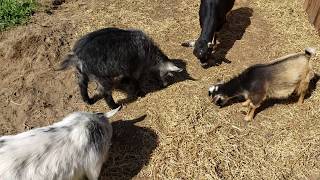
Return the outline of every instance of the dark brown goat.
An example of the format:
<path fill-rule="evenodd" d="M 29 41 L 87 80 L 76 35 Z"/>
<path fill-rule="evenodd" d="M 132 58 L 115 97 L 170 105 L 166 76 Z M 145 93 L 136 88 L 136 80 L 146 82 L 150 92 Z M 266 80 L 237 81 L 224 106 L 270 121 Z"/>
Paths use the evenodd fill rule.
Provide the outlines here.
<path fill-rule="evenodd" d="M 231 99 L 235 97 L 244 97 L 246 101 L 243 104 L 243 106 L 249 107 L 245 120 L 248 121 L 253 119 L 255 111 L 261 104 L 265 100 L 269 98 L 286 98 L 295 92 L 299 97 L 298 103 L 302 105 L 310 80 L 313 78 L 314 74 L 310 60 L 311 56 L 315 54 L 315 49 L 311 48 L 306 48 L 304 53 L 291 54 L 277 59 L 267 64 L 260 64 L 254 65 L 248 68 L 239 75 L 225 83 L 219 83 L 210 87 L 209 90 L 209 94 L 212 98 L 214 103 L 219 106 L 223 106 Z"/>

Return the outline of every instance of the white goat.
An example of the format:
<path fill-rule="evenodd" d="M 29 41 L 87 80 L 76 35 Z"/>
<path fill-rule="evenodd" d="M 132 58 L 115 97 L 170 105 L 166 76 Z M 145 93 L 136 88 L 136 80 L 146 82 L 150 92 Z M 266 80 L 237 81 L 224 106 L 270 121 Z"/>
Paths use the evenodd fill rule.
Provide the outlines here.
<path fill-rule="evenodd" d="M 66 180 L 81 179 L 86 177 L 90 180 L 98 179 L 101 168 L 107 157 L 111 143 L 112 131 L 112 127 L 108 119 L 114 115 L 120 108 L 120 107 L 107 113 L 74 112 L 66 117 L 61 121 L 49 126 L 35 129 L 15 135 L 9 136 L 4 136 L 0 137 L 0 179 L 7 180 Z"/>

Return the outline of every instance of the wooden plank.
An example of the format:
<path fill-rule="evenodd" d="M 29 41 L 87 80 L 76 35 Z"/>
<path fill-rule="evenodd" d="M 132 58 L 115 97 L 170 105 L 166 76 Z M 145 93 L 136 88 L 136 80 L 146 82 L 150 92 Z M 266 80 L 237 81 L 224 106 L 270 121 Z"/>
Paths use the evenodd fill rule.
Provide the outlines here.
<path fill-rule="evenodd" d="M 304 8 L 306 11 L 308 15 L 309 19 L 310 22 L 314 25 L 316 29 L 320 32 L 320 0 L 305 0 L 304 4 Z"/>

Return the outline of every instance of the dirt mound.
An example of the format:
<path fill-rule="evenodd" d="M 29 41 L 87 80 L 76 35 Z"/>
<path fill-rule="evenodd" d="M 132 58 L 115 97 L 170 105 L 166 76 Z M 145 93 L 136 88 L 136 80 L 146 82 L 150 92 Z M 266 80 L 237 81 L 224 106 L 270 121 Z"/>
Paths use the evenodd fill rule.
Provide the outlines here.
<path fill-rule="evenodd" d="M 17 131 L 22 131 L 40 125 L 48 125 L 56 117 L 58 108 L 55 106 L 63 101 L 60 95 L 57 99 L 58 91 L 65 91 L 65 85 L 57 78 L 57 73 L 53 71 L 55 65 L 62 57 L 70 47 L 70 38 L 72 38 L 72 27 L 70 23 L 62 23 L 56 26 L 45 27 L 36 24 L 32 24 L 23 27 L 19 27 L 13 31 L 5 32 L 2 36 L 0 46 L 1 68 L 0 66 L 1 76 L 1 90 L 0 94 L 1 104 L 1 132 L 8 133 L 13 133 Z"/>

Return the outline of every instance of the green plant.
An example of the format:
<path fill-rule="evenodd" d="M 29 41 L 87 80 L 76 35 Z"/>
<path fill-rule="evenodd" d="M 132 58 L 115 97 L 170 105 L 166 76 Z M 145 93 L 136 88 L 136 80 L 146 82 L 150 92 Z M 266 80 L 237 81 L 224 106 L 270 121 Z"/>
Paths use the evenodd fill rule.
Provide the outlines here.
<path fill-rule="evenodd" d="M 32 15 L 36 7 L 36 1 L 34 0 L 0 0 L 0 31 L 5 29 L 10 26 L 14 26 L 13 25 L 25 23 L 28 19 L 30 15 Z"/>

